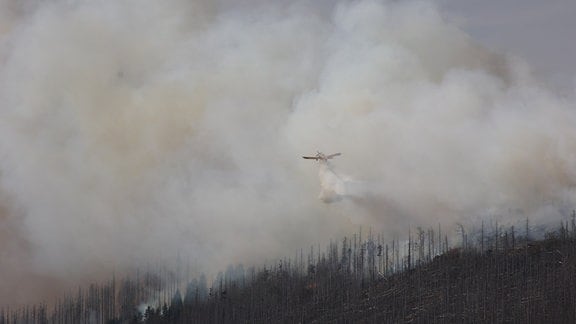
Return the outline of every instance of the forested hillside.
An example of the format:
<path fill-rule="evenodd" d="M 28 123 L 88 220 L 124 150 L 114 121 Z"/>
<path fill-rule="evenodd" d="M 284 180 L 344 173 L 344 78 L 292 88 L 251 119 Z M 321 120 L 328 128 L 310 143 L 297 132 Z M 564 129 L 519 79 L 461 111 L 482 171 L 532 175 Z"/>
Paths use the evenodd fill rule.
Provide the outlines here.
<path fill-rule="evenodd" d="M 204 276 L 191 280 L 181 293 L 179 286 L 168 273 L 144 273 L 132 278 L 114 279 L 105 284 L 93 285 L 59 301 L 54 306 L 38 305 L 0 311 L 0 323 L 270 323 L 275 322 L 298 323 L 372 322 L 376 323 L 419 322 L 448 323 L 479 322 L 500 323 L 505 322 L 524 323 L 531 322 L 576 323 L 576 230 L 573 222 L 547 234 L 545 239 L 536 241 L 517 234 L 513 228 L 495 231 L 489 235 L 483 228 L 476 240 L 470 240 L 462 227 L 460 247 L 450 247 L 448 239 L 438 230 L 417 230 L 405 241 L 392 240 L 388 245 L 380 236 L 358 234 L 330 244 L 322 253 L 317 246 L 295 256 L 258 269 L 232 265 L 225 273 L 220 273 L 210 286 Z"/>

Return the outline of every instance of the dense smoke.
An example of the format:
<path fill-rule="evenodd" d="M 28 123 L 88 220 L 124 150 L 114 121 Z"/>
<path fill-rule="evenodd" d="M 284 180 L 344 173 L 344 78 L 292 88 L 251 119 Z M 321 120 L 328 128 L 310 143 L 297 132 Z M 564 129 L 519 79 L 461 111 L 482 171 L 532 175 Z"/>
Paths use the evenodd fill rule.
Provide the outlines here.
<path fill-rule="evenodd" d="M 314 1 L 191 1 L 187 0 L 33 1 L 0 0 L 0 203 L 0 300 L 44 296 L 58 286 L 111 275 L 141 265 L 173 259 L 178 253 L 200 271 L 213 271 L 233 262 L 251 263 L 290 254 L 311 244 L 324 243 L 362 225 L 390 234 L 405 234 L 409 225 L 473 223 L 484 217 L 499 217 L 503 223 L 530 218 L 533 223 L 557 223 L 565 210 L 574 207 L 576 172 L 576 136 L 574 102 L 555 95 L 532 78 L 530 71 L 519 59 L 489 52 L 443 18 L 434 5 L 426 1 L 343 1 L 338 4 Z M 344 153 L 329 166 L 316 163 L 299 158 L 317 151 Z"/>

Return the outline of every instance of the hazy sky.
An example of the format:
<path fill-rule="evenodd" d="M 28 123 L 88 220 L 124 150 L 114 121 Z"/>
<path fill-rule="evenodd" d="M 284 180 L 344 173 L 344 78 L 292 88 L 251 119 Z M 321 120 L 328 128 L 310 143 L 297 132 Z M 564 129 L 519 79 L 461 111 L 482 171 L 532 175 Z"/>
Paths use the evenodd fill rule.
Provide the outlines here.
<path fill-rule="evenodd" d="M 576 38 L 574 34 L 576 27 L 576 0 L 552 0 L 548 1 L 532 0 L 508 0 L 496 1 L 460 0 L 439 0 L 447 14 L 457 19 L 458 23 L 475 39 L 494 49 L 503 50 L 525 58 L 543 78 L 562 88 L 562 91 L 571 91 L 575 88 L 576 66 L 574 62 L 576 55 Z"/>

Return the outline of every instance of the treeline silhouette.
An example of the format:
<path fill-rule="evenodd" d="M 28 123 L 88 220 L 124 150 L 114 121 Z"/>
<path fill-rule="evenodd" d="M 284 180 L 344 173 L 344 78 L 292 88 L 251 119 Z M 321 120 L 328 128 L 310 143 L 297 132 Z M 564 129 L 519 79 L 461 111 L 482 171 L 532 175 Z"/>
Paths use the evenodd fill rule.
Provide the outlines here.
<path fill-rule="evenodd" d="M 243 265 L 230 266 L 209 284 L 204 274 L 182 285 L 180 274 L 161 269 L 90 286 L 59 300 L 50 307 L 44 304 L 0 310 L 0 324 L 25 323 L 261 323 L 284 322 L 288 323 L 339 322 L 407 323 L 418 322 L 442 323 L 495 322 L 527 323 L 532 322 L 576 323 L 576 213 L 570 221 L 561 222 L 559 229 L 548 232 L 542 240 L 531 240 L 529 223 L 521 230 L 489 224 L 470 234 L 460 225 L 458 241 L 452 244 L 441 228 L 410 231 L 406 241 L 395 239 L 387 242 L 381 235 L 359 233 L 330 244 L 324 249 L 316 246 L 263 267 L 244 269 Z"/>

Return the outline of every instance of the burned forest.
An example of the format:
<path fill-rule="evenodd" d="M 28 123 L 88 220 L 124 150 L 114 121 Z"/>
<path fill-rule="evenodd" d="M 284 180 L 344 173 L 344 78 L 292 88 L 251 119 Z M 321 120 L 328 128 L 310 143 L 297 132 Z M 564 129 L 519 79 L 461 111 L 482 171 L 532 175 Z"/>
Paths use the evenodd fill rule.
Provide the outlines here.
<path fill-rule="evenodd" d="M 169 271 L 160 269 L 139 273 L 132 277 L 119 278 L 113 277 L 110 281 L 79 288 L 74 292 L 52 303 L 0 309 L 0 324 L 33 323 L 346 323 L 358 322 L 375 323 L 424 323 L 504 322 L 517 323 L 539 322 L 572 323 L 576 320 L 576 226 L 574 218 L 570 221 L 563 222 L 558 229 L 548 232 L 543 239 L 530 239 L 528 221 L 525 229 L 483 226 L 473 238 L 461 227 L 458 236 L 450 237 L 442 232 L 442 228 L 424 230 L 420 228 L 410 231 L 406 240 L 386 240 L 380 235 L 361 232 L 331 243 L 323 249 L 317 246 L 264 266 L 246 268 L 242 265 L 229 266 L 227 270 L 219 273 L 209 282 L 204 274 L 186 281 Z"/>

